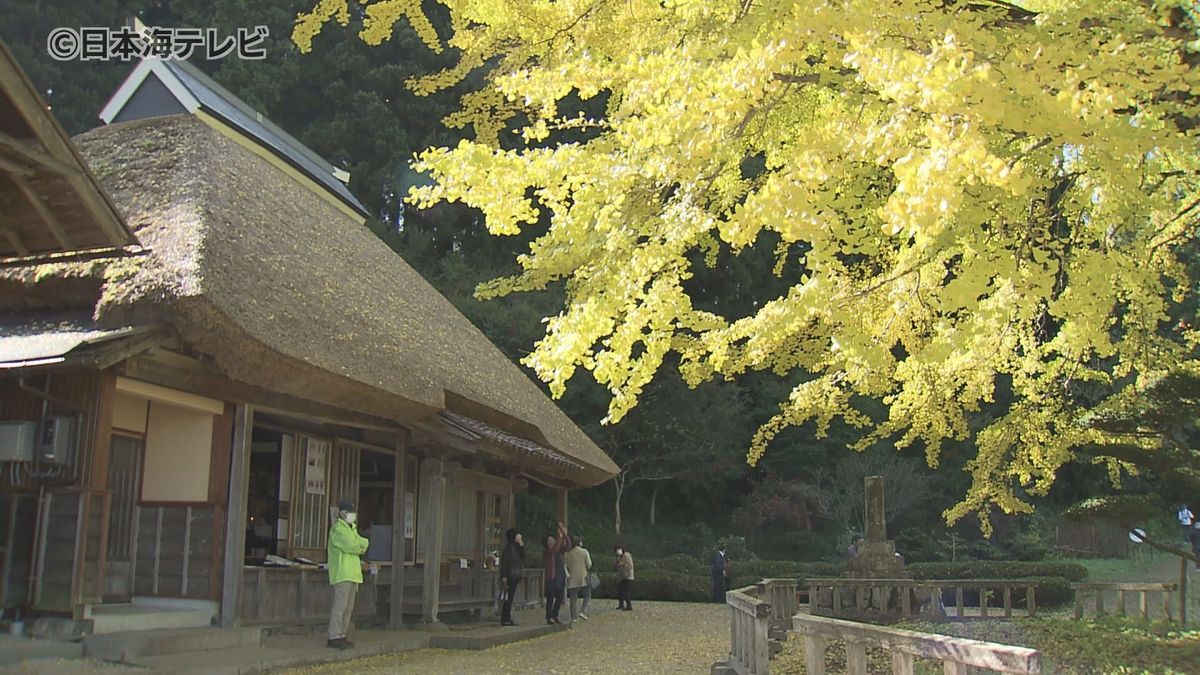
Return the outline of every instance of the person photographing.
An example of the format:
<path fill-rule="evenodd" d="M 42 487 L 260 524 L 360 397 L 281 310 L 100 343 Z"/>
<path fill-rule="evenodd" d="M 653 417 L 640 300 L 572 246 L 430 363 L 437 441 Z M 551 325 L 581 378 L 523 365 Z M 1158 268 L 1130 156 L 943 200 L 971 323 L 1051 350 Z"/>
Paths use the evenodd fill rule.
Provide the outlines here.
<path fill-rule="evenodd" d="M 338 515 L 330 529 L 327 542 L 327 554 L 329 581 L 334 593 L 328 631 L 327 647 L 341 649 L 352 647 L 353 643 L 347 639 L 347 633 L 353 612 L 357 591 L 363 580 L 360 557 L 368 550 L 368 539 L 359 535 L 355 527 L 357 516 L 355 505 L 348 500 L 342 500 L 337 505 Z"/>

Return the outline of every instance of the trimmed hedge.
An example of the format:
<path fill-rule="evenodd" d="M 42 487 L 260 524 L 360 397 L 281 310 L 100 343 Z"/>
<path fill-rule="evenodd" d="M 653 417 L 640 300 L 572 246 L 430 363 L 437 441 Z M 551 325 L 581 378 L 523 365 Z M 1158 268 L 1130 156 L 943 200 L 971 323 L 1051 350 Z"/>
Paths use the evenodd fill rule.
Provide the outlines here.
<path fill-rule="evenodd" d="M 1029 577 L 1020 581 L 1032 581 L 1035 586 L 1035 602 L 1039 608 L 1060 606 L 1071 603 L 1075 597 L 1070 585 L 1070 581 L 1062 577 Z M 1012 597 L 1013 608 L 1026 608 L 1026 597 L 1023 589 L 1014 589 Z M 978 606 L 978 589 L 964 588 L 964 603 L 968 606 Z M 954 588 L 942 588 L 942 601 L 948 607 L 954 606 L 956 600 Z M 999 589 L 992 588 L 993 596 L 988 603 L 990 608 L 1003 607 L 1002 598 Z"/>
<path fill-rule="evenodd" d="M 818 562 L 758 561 L 750 561 L 740 564 L 735 561 L 730 564 L 730 574 L 729 587 L 733 589 L 755 584 L 766 578 L 793 578 L 801 580 L 812 577 L 839 577 L 845 570 L 844 566 L 837 564 Z"/>
<path fill-rule="evenodd" d="M 655 560 L 635 561 L 635 574 L 641 570 L 666 572 L 696 576 L 711 576 L 711 570 L 710 565 L 702 562 L 687 554 L 675 554 L 664 558 Z"/>
<path fill-rule="evenodd" d="M 1078 563 L 1060 562 L 971 561 L 960 563 L 917 563 L 907 566 L 917 579 L 1026 579 L 1036 582 L 1035 593 L 1038 607 L 1051 607 L 1070 603 L 1074 596 L 1069 583 L 1086 577 L 1086 568 Z M 662 559 L 636 562 L 633 599 L 685 602 L 712 602 L 712 581 L 709 567 L 689 555 L 681 554 Z M 845 570 L 841 565 L 816 562 L 764 561 L 731 561 L 729 588 L 734 589 L 752 585 L 765 578 L 788 578 L 831 577 L 838 576 Z M 598 571 L 602 583 L 593 593 L 594 598 L 615 599 L 619 577 L 615 571 Z M 1024 593 L 1015 593 L 1013 599 L 1014 607 L 1024 607 Z M 946 591 L 945 601 L 953 605 L 954 597 L 952 589 Z"/>
<path fill-rule="evenodd" d="M 1082 581 L 1087 575 L 1087 568 L 1080 563 L 1064 561 L 1038 561 L 1034 562 L 1014 561 L 966 561 L 962 562 L 937 562 L 915 563 L 907 565 L 907 569 L 918 579 L 1011 579 L 1033 577 L 1060 577 L 1072 582 Z"/>
<path fill-rule="evenodd" d="M 712 598 L 711 576 L 688 575 L 658 570 L 644 570 L 635 566 L 635 577 L 632 593 L 633 600 L 654 600 L 684 602 L 711 602 Z M 599 572 L 600 586 L 593 591 L 593 598 L 617 598 L 618 573 Z"/>

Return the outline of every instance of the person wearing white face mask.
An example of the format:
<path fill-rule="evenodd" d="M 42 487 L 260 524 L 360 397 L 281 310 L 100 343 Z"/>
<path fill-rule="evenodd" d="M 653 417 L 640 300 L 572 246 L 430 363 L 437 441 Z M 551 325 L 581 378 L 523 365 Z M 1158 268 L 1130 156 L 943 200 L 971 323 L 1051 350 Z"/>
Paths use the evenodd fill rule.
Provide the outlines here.
<path fill-rule="evenodd" d="M 618 609 L 632 611 L 631 595 L 634 578 L 634 563 L 631 553 L 622 546 L 615 546 L 615 551 L 617 558 L 616 565 L 620 578 L 618 584 Z"/>
<path fill-rule="evenodd" d="M 346 638 L 353 610 L 358 587 L 363 581 L 360 557 L 367 551 L 369 541 L 357 533 L 354 526 L 357 520 L 355 505 L 347 499 L 338 502 L 338 517 L 330 529 L 327 544 L 329 582 L 333 589 L 333 599 L 329 624 L 327 648 L 346 649 L 354 645 Z"/>

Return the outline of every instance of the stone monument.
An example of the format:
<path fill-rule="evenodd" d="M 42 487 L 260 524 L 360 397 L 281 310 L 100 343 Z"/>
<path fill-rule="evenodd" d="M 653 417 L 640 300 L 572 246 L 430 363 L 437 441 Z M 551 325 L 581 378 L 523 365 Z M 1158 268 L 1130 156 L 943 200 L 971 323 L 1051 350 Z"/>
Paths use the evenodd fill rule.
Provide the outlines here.
<path fill-rule="evenodd" d="M 849 576 L 859 578 L 911 578 L 911 573 L 905 571 L 903 557 L 897 554 L 894 542 L 887 539 L 884 500 L 884 485 L 882 476 L 866 476 L 864 480 L 865 537 L 856 542 L 857 555 L 849 560 Z"/>

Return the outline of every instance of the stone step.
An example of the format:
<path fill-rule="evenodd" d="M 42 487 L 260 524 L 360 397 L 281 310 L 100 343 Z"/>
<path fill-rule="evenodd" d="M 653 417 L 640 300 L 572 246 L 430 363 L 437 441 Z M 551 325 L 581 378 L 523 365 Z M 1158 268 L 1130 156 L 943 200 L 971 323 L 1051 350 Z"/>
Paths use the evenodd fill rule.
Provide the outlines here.
<path fill-rule="evenodd" d="M 255 646 L 261 645 L 263 632 L 258 627 L 226 628 L 205 627 L 201 628 L 186 628 L 147 630 L 87 635 L 83 641 L 83 652 L 85 656 L 104 660 L 128 662 L 137 658 Z"/>
<path fill-rule="evenodd" d="M 384 655 L 429 647 L 429 634 L 412 631 L 360 631 L 352 635 L 357 646 L 346 650 L 326 649 L 324 636 L 290 636 L 268 639 L 262 645 L 235 647 L 214 651 L 141 657 L 133 660 L 132 665 L 148 669 L 156 674 L 197 675 L 242 675 L 273 672 L 283 669 L 309 667 L 366 657 Z"/>
<path fill-rule="evenodd" d="M 181 607 L 160 606 L 136 604 L 94 606 L 90 618 L 92 624 L 91 634 L 101 634 L 174 628 L 200 628 L 210 626 L 214 615 L 213 610 L 206 608 L 185 606 Z"/>
<path fill-rule="evenodd" d="M 67 659 L 80 657 L 82 653 L 81 645 L 77 643 L 2 635 L 0 639 L 0 665 L 14 665 L 28 660 L 45 659 Z"/>
<path fill-rule="evenodd" d="M 489 626 L 491 627 L 459 631 L 449 631 L 431 635 L 430 646 L 435 648 L 477 650 L 487 649 L 504 644 L 535 638 L 555 632 L 571 629 L 569 625 L 557 625 L 534 624 L 511 627 Z"/>

